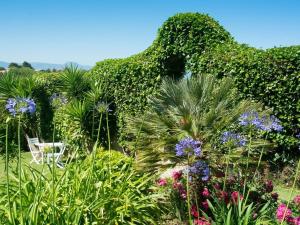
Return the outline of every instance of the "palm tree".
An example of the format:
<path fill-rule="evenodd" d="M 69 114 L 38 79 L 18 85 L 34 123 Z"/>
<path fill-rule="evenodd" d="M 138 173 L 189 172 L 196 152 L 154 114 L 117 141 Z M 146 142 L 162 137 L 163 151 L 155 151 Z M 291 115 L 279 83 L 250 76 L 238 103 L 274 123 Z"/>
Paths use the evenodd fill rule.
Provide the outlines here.
<path fill-rule="evenodd" d="M 70 99 L 74 98 L 77 99 L 81 99 L 84 95 L 90 89 L 88 81 L 85 77 L 85 71 L 82 70 L 78 68 L 78 67 L 71 64 L 71 65 L 65 68 L 61 76 L 61 84 L 60 88 L 62 93 L 63 93 Z"/>
<path fill-rule="evenodd" d="M 168 79 L 163 81 L 160 93 L 149 99 L 150 109 L 143 114 L 132 118 L 127 118 L 127 131 L 134 137 L 132 142 L 129 143 L 129 148 L 135 149 L 139 163 L 144 169 L 155 170 L 161 167 L 168 166 L 180 161 L 176 158 L 174 148 L 177 142 L 187 136 L 191 137 L 202 142 L 202 146 L 203 156 L 212 160 L 218 160 L 217 153 L 213 146 L 213 142 L 219 137 L 221 131 L 226 129 L 236 121 L 243 112 L 257 109 L 259 105 L 248 100 L 240 100 L 232 79 L 228 77 L 220 80 L 211 75 L 201 75 L 187 79 L 183 79 L 178 82 Z"/>

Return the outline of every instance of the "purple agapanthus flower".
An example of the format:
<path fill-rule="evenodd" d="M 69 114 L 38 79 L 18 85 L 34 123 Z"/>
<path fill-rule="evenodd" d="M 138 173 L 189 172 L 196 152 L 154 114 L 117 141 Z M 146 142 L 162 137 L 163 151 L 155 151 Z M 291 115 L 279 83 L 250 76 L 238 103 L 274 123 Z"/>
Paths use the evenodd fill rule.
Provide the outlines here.
<path fill-rule="evenodd" d="M 265 131 L 275 131 L 279 132 L 283 130 L 283 128 L 281 124 L 280 123 L 279 119 L 272 115 L 268 117 L 266 116 L 264 116 L 260 117 L 258 113 L 254 111 L 250 111 L 252 112 L 247 112 L 242 114 L 239 119 L 239 124 L 242 126 L 246 126 L 251 125 L 255 127 L 260 130 Z"/>
<path fill-rule="evenodd" d="M 221 143 L 224 144 L 231 142 L 232 143 L 236 146 L 240 146 L 238 147 L 245 146 L 246 144 L 246 138 L 239 134 L 238 134 L 230 131 L 226 131 L 222 134 L 221 139 Z"/>
<path fill-rule="evenodd" d="M 175 146 L 176 156 L 182 156 L 189 155 L 189 156 L 193 154 L 196 156 L 200 156 L 201 154 L 201 146 L 202 142 L 193 139 L 189 137 L 188 137 L 184 139 L 183 139 Z"/>
<path fill-rule="evenodd" d="M 59 107 L 63 105 L 67 104 L 67 102 L 68 102 L 66 97 L 63 95 L 58 93 L 54 93 L 50 98 L 50 100 L 51 104 L 55 107 Z"/>
<path fill-rule="evenodd" d="M 193 176 L 191 177 L 196 177 L 200 176 L 203 181 L 207 181 L 209 178 L 210 174 L 210 170 L 208 165 L 203 161 L 198 161 L 193 164 L 193 165 L 189 167 L 189 173 Z"/>
<path fill-rule="evenodd" d="M 6 108 L 11 115 L 15 116 L 19 113 L 22 114 L 26 113 L 33 114 L 36 110 L 36 106 L 35 101 L 29 98 L 22 98 L 18 97 L 16 98 L 9 98 L 7 101 Z"/>

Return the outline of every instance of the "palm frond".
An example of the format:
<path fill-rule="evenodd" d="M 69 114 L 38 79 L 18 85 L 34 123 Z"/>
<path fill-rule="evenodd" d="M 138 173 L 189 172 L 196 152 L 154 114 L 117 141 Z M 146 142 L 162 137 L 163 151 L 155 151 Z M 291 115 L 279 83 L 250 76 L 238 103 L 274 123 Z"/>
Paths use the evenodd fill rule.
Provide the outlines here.
<path fill-rule="evenodd" d="M 203 142 L 203 147 L 207 154 L 213 154 L 212 142 L 220 132 L 233 124 L 239 117 L 242 113 L 259 108 L 259 104 L 246 100 L 239 100 L 238 95 L 234 86 L 234 81 L 229 77 L 219 80 L 211 75 L 201 75 L 188 79 L 184 79 L 178 82 L 168 79 L 163 82 L 159 93 L 155 96 L 149 99 L 150 109 L 142 115 L 132 118 L 127 118 L 127 129 L 130 134 L 136 137 L 137 140 L 130 146 L 136 149 L 138 158 L 141 159 L 141 165 L 146 169 L 159 169 L 159 167 L 175 163 L 179 160 L 175 157 L 174 145 L 181 139 L 187 136 L 190 136 Z"/>

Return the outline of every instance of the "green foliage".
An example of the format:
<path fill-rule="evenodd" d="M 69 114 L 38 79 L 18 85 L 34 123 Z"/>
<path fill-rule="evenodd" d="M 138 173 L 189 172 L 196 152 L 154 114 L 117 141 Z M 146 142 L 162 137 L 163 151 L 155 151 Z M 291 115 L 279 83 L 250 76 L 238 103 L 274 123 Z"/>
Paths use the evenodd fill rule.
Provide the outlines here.
<path fill-rule="evenodd" d="M 179 14 L 167 20 L 159 31 L 157 39 L 150 48 L 139 54 L 130 57 L 126 59 L 111 59 L 100 62 L 92 69 L 91 74 L 95 79 L 99 79 L 107 88 L 108 98 L 112 100 L 116 105 L 118 118 L 118 125 L 120 129 L 121 136 L 126 135 L 126 131 L 124 128 L 124 116 L 131 115 L 135 115 L 143 111 L 147 108 L 147 98 L 155 93 L 158 89 L 161 82 L 161 78 L 165 77 L 180 78 L 184 76 L 185 62 L 192 56 L 191 54 L 195 52 L 200 53 L 205 50 L 207 46 L 226 41 L 231 39 L 226 31 L 211 18 L 207 15 L 195 14 Z"/>
<path fill-rule="evenodd" d="M 283 148 L 291 149 L 297 147 L 300 141 L 295 138 L 300 129 L 300 122 L 299 118 L 300 110 L 299 106 L 300 92 L 300 46 L 285 47 L 279 48 L 275 48 L 264 51 L 255 49 L 244 45 L 231 44 L 217 46 L 207 53 L 200 56 L 193 64 L 191 70 L 194 74 L 203 73 L 210 73 L 219 77 L 231 75 L 235 78 L 236 84 L 243 97 L 257 100 L 272 108 L 274 113 L 282 122 L 285 128 L 285 132 L 280 135 L 271 135 L 270 138 L 274 140 Z"/>
<path fill-rule="evenodd" d="M 102 151 L 94 155 L 89 156 L 86 160 L 71 164 L 63 171 L 56 173 L 54 179 L 45 173 L 47 169 L 41 172 L 29 167 L 29 173 L 22 173 L 22 189 L 23 215 L 25 223 L 34 225 L 53 224 L 61 225 L 66 224 L 109 224 L 113 225 L 118 224 L 159 224 L 159 219 L 163 212 L 164 195 L 154 192 L 156 188 L 153 185 L 153 177 L 148 174 L 142 174 L 135 171 L 132 160 L 117 152 L 105 152 Z M 12 221 L 18 224 L 21 218 L 20 216 L 18 188 L 18 178 L 14 177 L 10 181 L 10 191 L 13 211 L 11 219 L 8 215 L 8 204 L 6 190 L 6 184 L 2 184 L 0 188 L 1 203 L 0 212 L 0 218 L 1 224 L 12 224 Z M 55 189 L 53 189 L 53 182 L 55 182 Z M 54 199 L 54 207 L 51 207 Z"/>
<path fill-rule="evenodd" d="M 119 129 L 121 137 L 126 136 L 124 117 L 130 115 L 134 115 L 147 109 L 147 102 L 146 98 L 156 93 L 161 83 L 161 78 L 168 77 L 177 79 L 182 78 L 184 74 L 191 72 L 193 76 L 202 73 L 213 74 L 220 78 L 224 76 L 232 75 L 235 79 L 237 87 L 241 92 L 242 97 L 261 101 L 267 106 L 274 109 L 275 115 L 284 123 L 285 131 L 282 135 L 270 135 L 270 139 L 275 140 L 282 148 L 295 149 L 300 142 L 294 137 L 299 131 L 299 104 L 299 87 L 300 55 L 299 46 L 295 46 L 283 48 L 275 48 L 264 51 L 236 43 L 227 31 L 209 16 L 196 13 L 182 13 L 169 18 L 159 30 L 157 38 L 150 47 L 143 52 L 125 59 L 112 59 L 98 62 L 91 72 L 92 76 L 102 81 L 108 87 L 108 95 L 116 105 Z"/>
<path fill-rule="evenodd" d="M 31 64 L 25 61 L 22 63 L 22 67 L 26 67 L 32 69 L 34 69 Z"/>
<path fill-rule="evenodd" d="M 127 131 L 134 136 L 132 147 L 137 149 L 138 155 L 148 169 L 152 170 L 159 166 L 169 166 L 166 162 L 173 163 L 178 161 L 175 156 L 174 146 L 182 139 L 188 136 L 198 140 L 202 142 L 202 148 L 204 152 L 204 156 L 209 158 L 212 161 L 221 159 L 217 150 L 212 147 L 215 139 L 220 137 L 220 133 L 231 126 L 239 117 L 244 112 L 258 108 L 259 105 L 249 101 L 243 100 L 238 100 L 233 80 L 228 77 L 220 80 L 211 75 L 203 75 L 188 79 L 183 79 L 177 83 L 171 80 L 165 80 L 162 85 L 161 90 L 155 97 L 150 98 L 150 108 L 142 115 L 127 118 Z"/>
<path fill-rule="evenodd" d="M 88 80 L 84 78 L 85 71 L 79 69 L 75 66 L 74 65 L 70 65 L 70 66 L 65 68 L 60 77 L 61 83 L 61 84 L 60 88 L 63 93 L 65 93 L 68 98 L 76 98 L 81 99 L 85 92 L 89 90 L 89 85 Z"/>
<path fill-rule="evenodd" d="M 22 67 L 18 64 L 13 62 L 9 64 L 8 67 L 8 68 L 12 69 L 10 68 L 18 68 Z"/>

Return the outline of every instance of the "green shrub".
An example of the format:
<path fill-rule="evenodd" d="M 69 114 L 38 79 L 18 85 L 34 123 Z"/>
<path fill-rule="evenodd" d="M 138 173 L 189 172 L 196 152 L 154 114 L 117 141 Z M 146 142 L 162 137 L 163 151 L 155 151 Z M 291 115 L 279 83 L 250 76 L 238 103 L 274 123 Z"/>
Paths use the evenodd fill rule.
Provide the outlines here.
<path fill-rule="evenodd" d="M 224 159 L 223 154 L 216 146 L 215 142 L 220 140 L 220 134 L 230 128 L 238 119 L 242 113 L 259 109 L 260 105 L 254 102 L 238 99 L 233 79 L 227 77 L 220 80 L 211 75 L 202 75 L 177 82 L 168 79 L 163 82 L 160 92 L 155 96 L 150 98 L 149 109 L 142 115 L 132 116 L 127 118 L 127 131 L 134 137 L 132 143 L 130 143 L 131 149 L 135 149 L 141 161 L 140 166 L 143 166 L 150 170 L 154 170 L 177 162 L 181 162 L 181 158 L 174 155 L 174 146 L 182 139 L 186 137 L 192 137 L 202 143 L 203 155 L 213 163 L 220 165 Z M 240 148 L 237 154 L 242 151 Z"/>
<path fill-rule="evenodd" d="M 199 54 L 206 50 L 207 46 L 231 40 L 229 34 L 211 18 L 207 15 L 195 14 L 179 14 L 172 17 L 167 20 L 159 31 L 157 40 L 154 41 L 153 45 L 143 52 L 125 59 L 111 59 L 100 62 L 92 69 L 91 74 L 95 79 L 99 79 L 107 89 L 108 98 L 112 100 L 116 105 L 118 118 L 118 124 L 121 135 L 127 134 L 124 128 L 124 116 L 129 115 L 135 115 L 143 111 L 147 108 L 147 98 L 155 93 L 159 89 L 162 77 L 182 78 L 185 71 L 185 63 L 194 53 Z"/>
<path fill-rule="evenodd" d="M 163 77 L 169 77 L 177 79 L 182 78 L 184 74 L 190 72 L 194 75 L 201 73 L 215 74 L 219 77 L 231 75 L 235 78 L 237 86 L 241 92 L 242 97 L 247 98 L 249 97 L 263 102 L 267 106 L 273 108 L 276 116 L 284 123 L 285 133 L 278 135 L 270 135 L 270 139 L 275 140 L 283 148 L 296 149 L 299 143 L 295 136 L 300 131 L 299 114 L 299 97 L 300 46 L 281 48 L 275 48 L 264 51 L 236 43 L 227 31 L 209 16 L 196 13 L 182 13 L 169 18 L 159 30 L 157 38 L 149 48 L 143 52 L 125 59 L 111 59 L 98 62 L 91 72 L 92 76 L 102 81 L 107 87 L 110 98 L 116 105 L 119 130 L 122 137 L 126 132 L 124 125 L 124 115 L 134 115 L 147 109 L 147 102 L 146 98 L 156 93 Z"/>
<path fill-rule="evenodd" d="M 259 101 L 272 108 L 274 113 L 282 122 L 285 128 L 285 133 L 278 135 L 270 135 L 270 138 L 276 141 L 283 148 L 292 149 L 297 147 L 300 141 L 295 138 L 300 129 L 300 122 L 299 118 L 300 110 L 299 106 L 300 92 L 300 46 L 296 46 L 280 48 L 275 48 L 264 51 L 255 49 L 244 45 L 232 44 L 220 45 L 214 48 L 211 52 L 201 55 L 193 65 L 191 69 L 194 74 L 203 73 L 209 73 L 221 77 L 230 75 L 235 78 L 236 84 L 241 93 L 242 97 L 254 99 Z"/>

